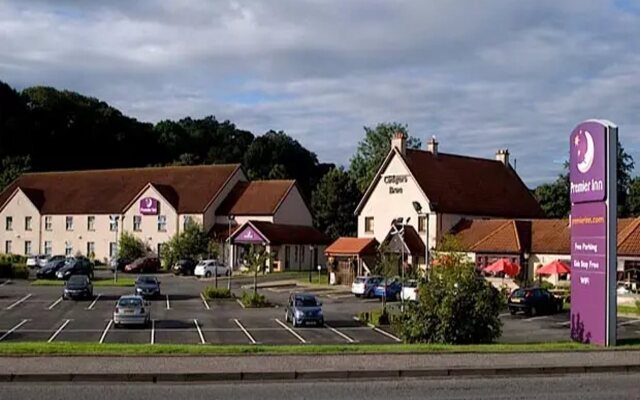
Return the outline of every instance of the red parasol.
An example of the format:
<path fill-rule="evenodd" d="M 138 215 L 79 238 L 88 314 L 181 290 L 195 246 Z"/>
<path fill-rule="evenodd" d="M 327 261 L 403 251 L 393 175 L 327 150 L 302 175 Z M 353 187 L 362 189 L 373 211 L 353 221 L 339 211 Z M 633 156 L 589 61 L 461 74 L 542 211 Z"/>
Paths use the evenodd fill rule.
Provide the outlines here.
<path fill-rule="evenodd" d="M 504 258 L 497 261 L 486 267 L 483 271 L 497 273 L 501 272 L 509 276 L 513 277 L 517 275 L 520 271 L 521 267 L 517 264 L 512 262 Z"/>
<path fill-rule="evenodd" d="M 557 260 L 556 260 L 538 269 L 536 272 L 537 275 L 562 275 L 571 273 L 569 266 Z"/>

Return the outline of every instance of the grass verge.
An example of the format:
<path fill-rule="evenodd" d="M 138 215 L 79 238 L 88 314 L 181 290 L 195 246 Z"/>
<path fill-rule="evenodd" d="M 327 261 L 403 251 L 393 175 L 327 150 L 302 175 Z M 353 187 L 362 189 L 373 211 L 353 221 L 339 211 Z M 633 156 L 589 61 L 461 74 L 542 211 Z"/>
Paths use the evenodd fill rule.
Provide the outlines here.
<path fill-rule="evenodd" d="M 640 308 L 634 305 L 618 305 L 617 308 L 617 312 L 623 314 L 627 314 L 640 315 Z"/>
<path fill-rule="evenodd" d="M 85 355 L 92 356 L 101 355 L 105 356 L 113 355 L 224 355 L 261 354 L 335 354 L 402 353 L 507 353 L 534 352 L 583 351 L 597 350 L 597 347 L 570 342 L 559 342 L 528 344 L 493 344 L 471 345 L 405 344 L 375 345 L 371 344 L 325 345 L 208 345 L 120 344 L 71 343 L 65 342 L 52 343 L 33 342 L 17 342 L 13 343 L 4 343 L 0 348 L 0 356 L 25 355 Z M 640 350 L 640 340 L 616 347 L 617 350 Z"/>
<path fill-rule="evenodd" d="M 97 278 L 92 281 L 94 287 L 133 287 L 135 284 L 135 278 L 124 277 L 122 278 L 118 278 L 118 282 L 114 282 L 112 278 Z M 36 286 L 63 286 L 65 281 L 59 280 L 49 280 L 39 279 L 32 282 L 31 285 Z"/>

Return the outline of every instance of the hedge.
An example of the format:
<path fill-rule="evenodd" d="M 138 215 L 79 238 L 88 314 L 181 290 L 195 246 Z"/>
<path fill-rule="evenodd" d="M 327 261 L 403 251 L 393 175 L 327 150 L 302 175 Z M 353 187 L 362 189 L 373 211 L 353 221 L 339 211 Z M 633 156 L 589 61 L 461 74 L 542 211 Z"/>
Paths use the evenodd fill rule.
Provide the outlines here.
<path fill-rule="evenodd" d="M 24 264 L 13 264 L 6 262 L 0 262 L 0 278 L 11 279 L 29 279 L 29 271 L 28 267 Z"/>

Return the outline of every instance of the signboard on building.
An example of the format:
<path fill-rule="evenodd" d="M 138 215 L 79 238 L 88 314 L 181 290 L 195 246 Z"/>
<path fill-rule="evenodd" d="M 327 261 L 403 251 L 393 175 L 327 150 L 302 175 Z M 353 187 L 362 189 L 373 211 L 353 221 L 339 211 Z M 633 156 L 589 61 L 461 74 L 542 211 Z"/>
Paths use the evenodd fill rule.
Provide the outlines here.
<path fill-rule="evenodd" d="M 150 197 L 145 197 L 140 200 L 139 205 L 139 211 L 141 215 L 158 215 L 159 211 L 159 202 L 157 199 Z"/>
<path fill-rule="evenodd" d="M 616 254 L 617 204 L 616 193 L 617 181 L 616 176 L 617 128 L 611 122 L 605 121 L 589 120 L 578 125 L 570 135 L 570 196 L 572 205 L 571 212 L 571 336 L 573 340 L 608 346 L 616 344 L 616 295 L 615 288 L 617 259 Z"/>
<path fill-rule="evenodd" d="M 265 243 L 266 241 L 261 234 L 257 231 L 251 226 L 247 225 L 233 240 L 234 243 L 241 243 L 254 244 Z"/>

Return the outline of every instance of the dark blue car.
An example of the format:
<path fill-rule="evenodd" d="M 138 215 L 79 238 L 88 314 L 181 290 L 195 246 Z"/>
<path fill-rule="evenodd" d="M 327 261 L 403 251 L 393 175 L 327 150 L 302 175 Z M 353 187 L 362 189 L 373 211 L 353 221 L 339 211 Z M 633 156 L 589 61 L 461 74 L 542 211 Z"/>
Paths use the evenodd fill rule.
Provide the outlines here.
<path fill-rule="evenodd" d="M 401 293 L 402 289 L 402 285 L 398 279 L 386 279 L 386 294 L 385 291 L 385 282 L 381 281 L 375 288 L 373 293 L 374 297 L 381 298 L 385 297 L 388 300 L 399 300 Z"/>

